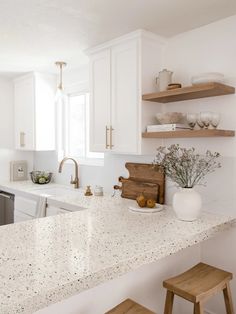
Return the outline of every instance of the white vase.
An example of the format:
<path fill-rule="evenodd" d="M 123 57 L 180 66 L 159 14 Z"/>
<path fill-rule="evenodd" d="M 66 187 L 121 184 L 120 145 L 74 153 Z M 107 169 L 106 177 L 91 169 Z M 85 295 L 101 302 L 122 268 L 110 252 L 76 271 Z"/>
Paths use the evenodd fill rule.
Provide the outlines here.
<path fill-rule="evenodd" d="M 173 208 L 175 212 L 177 217 L 181 220 L 186 221 L 193 221 L 199 218 L 201 211 L 202 204 L 201 195 L 192 188 L 181 188 L 181 190 L 175 193 L 173 197 Z"/>

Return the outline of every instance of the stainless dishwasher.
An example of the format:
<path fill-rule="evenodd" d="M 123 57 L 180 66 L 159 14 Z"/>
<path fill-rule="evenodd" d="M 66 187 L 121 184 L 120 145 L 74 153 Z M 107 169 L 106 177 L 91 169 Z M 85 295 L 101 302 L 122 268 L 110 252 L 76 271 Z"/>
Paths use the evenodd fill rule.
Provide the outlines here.
<path fill-rule="evenodd" d="M 5 225 L 7 224 L 14 223 L 14 195 L 3 191 L 0 191 L 0 225 Z"/>

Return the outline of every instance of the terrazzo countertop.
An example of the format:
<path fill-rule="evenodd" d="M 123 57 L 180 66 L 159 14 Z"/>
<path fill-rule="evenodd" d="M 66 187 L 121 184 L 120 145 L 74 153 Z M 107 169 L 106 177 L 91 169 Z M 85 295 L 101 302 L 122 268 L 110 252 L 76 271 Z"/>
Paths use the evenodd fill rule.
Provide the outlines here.
<path fill-rule="evenodd" d="M 77 191 L 75 195 L 70 194 L 51 197 L 51 202 L 62 201 L 77 205 L 88 209 L 66 214 L 43 218 L 33 220 L 0 227 L 0 314 L 32 313 L 51 304 L 62 300 L 133 270 L 143 265 L 156 261 L 209 238 L 222 231 L 234 226 L 236 222 L 236 218 L 204 212 L 199 220 L 191 223 L 178 221 L 170 208 L 166 208 L 162 211 L 152 214 L 144 214 L 131 212 L 128 208 L 134 201 L 109 196 L 99 197 L 84 197 L 81 191 Z"/>

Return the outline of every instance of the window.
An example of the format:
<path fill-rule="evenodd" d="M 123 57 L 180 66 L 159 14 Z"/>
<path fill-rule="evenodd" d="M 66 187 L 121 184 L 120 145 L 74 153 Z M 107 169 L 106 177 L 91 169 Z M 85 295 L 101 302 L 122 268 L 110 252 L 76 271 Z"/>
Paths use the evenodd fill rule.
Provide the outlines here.
<path fill-rule="evenodd" d="M 87 145 L 86 140 L 86 109 L 89 97 L 88 93 L 84 93 L 79 95 L 69 95 L 68 99 L 68 103 L 66 107 L 66 116 L 65 114 L 66 119 L 65 123 L 66 127 L 66 137 L 65 146 L 66 144 L 65 151 L 66 155 L 73 156 L 81 157 L 85 158 L 86 156 Z"/>
<path fill-rule="evenodd" d="M 59 137 L 60 141 L 59 158 L 67 156 L 73 157 L 78 160 L 82 163 L 89 164 L 102 164 L 104 155 L 103 153 L 95 153 L 89 151 L 89 92 L 83 92 L 77 93 L 69 94 L 67 100 L 65 104 L 61 105 L 60 112 L 61 128 L 62 131 L 58 130 L 61 135 Z"/>

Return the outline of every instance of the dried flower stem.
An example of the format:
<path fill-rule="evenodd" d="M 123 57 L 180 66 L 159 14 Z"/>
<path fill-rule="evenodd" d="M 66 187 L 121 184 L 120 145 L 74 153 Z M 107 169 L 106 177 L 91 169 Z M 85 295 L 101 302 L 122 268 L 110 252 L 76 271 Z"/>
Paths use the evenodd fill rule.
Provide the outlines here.
<path fill-rule="evenodd" d="M 201 184 L 206 175 L 215 171 L 216 169 L 221 167 L 221 164 L 216 161 L 220 156 L 220 154 L 216 152 L 214 153 L 207 151 L 205 155 L 201 156 L 195 152 L 194 148 L 187 149 L 185 148 L 181 148 L 178 144 L 174 144 L 167 148 L 165 147 L 160 147 L 157 149 L 157 153 L 156 157 L 154 161 L 154 165 L 163 168 L 166 175 L 168 177 L 178 185 L 183 188 L 191 188 L 197 185 Z"/>

